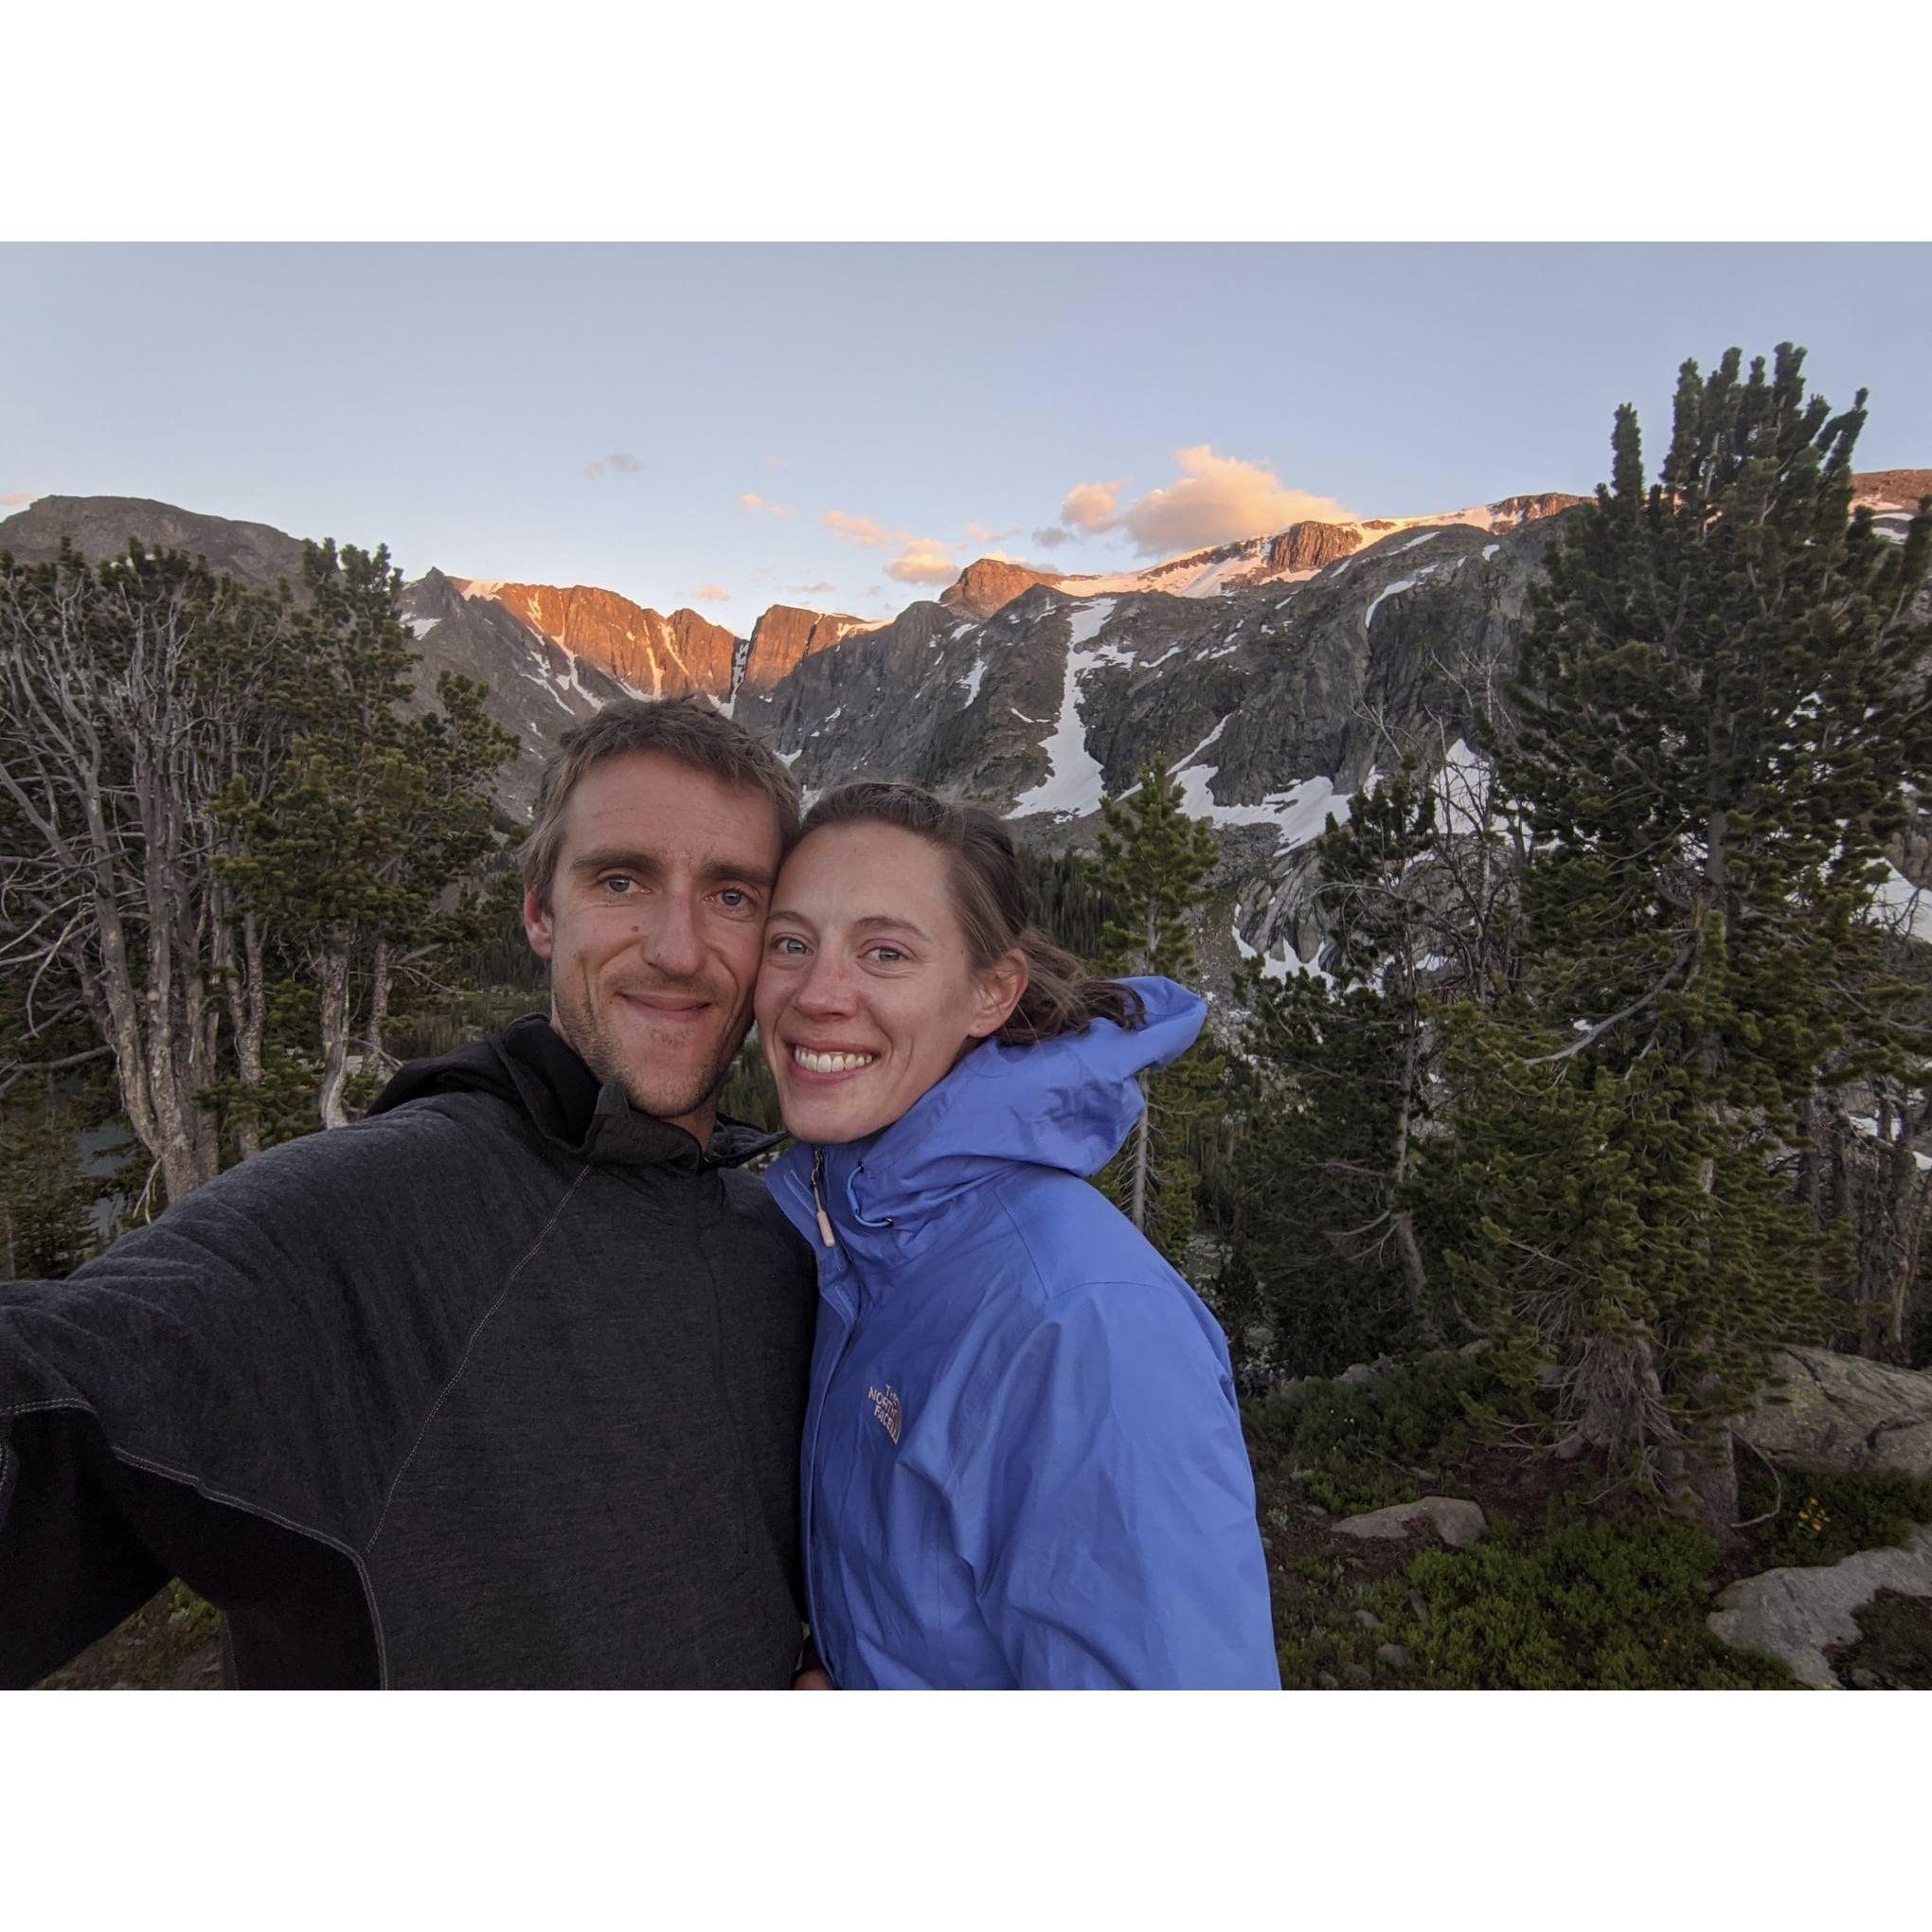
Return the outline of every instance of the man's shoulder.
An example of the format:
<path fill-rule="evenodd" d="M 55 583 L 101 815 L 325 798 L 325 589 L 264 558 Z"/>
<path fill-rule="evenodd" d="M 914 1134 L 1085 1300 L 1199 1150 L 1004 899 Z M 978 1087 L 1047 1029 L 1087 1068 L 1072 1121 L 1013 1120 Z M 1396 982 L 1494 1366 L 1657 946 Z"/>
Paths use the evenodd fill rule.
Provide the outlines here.
<path fill-rule="evenodd" d="M 430 1218 L 438 1203 L 468 1202 L 475 1212 L 523 1196 L 545 1197 L 564 1184 L 519 1124 L 512 1109 L 486 1095 L 459 1093 L 428 1098 L 345 1126 L 285 1141 L 227 1171 L 181 1204 L 181 1209 L 286 1217 L 326 1229 L 339 1217 L 345 1225 L 364 1225 L 395 1213 Z"/>

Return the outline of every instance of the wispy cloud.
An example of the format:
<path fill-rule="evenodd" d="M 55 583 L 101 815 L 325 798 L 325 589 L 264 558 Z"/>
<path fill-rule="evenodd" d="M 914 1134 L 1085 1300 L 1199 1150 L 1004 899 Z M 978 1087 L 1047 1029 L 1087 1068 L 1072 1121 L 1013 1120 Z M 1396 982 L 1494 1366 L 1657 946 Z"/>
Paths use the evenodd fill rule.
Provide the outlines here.
<path fill-rule="evenodd" d="M 785 467 L 785 459 L 776 456 L 767 456 L 762 458 L 763 464 L 767 467 L 776 469 Z"/>
<path fill-rule="evenodd" d="M 635 474 L 642 472 L 646 467 L 643 461 L 634 454 L 626 451 L 619 451 L 588 462 L 582 467 L 585 478 L 595 478 L 606 474 Z"/>
<path fill-rule="evenodd" d="M 980 544 L 995 543 L 1018 533 L 1021 526 L 995 528 L 982 522 L 971 521 L 965 525 L 966 533 L 971 541 Z"/>
<path fill-rule="evenodd" d="M 739 497 L 739 510 L 749 514 L 764 514 L 778 518 L 788 518 L 796 514 L 792 508 L 773 501 L 756 492 L 746 492 Z"/>
<path fill-rule="evenodd" d="M 0 495 L 0 507 L 9 508 L 20 508 L 28 506 L 37 499 L 35 492 L 16 492 Z"/>
<path fill-rule="evenodd" d="M 715 584 L 706 584 L 699 586 L 690 593 L 693 602 L 724 603 L 730 600 L 729 594 L 724 587 Z"/>
<path fill-rule="evenodd" d="M 1174 455 L 1181 473 L 1173 481 L 1082 526 L 1091 529 L 1118 528 L 1142 555 L 1169 554 L 1272 533 L 1298 521 L 1348 521 L 1352 513 L 1335 499 L 1285 486 L 1270 464 L 1218 455 L 1206 443 L 1179 449 Z M 1071 510 L 1078 490 L 1063 509 L 1063 522 L 1078 522 Z"/>
<path fill-rule="evenodd" d="M 853 514 L 837 510 L 824 511 L 820 519 L 822 526 L 843 540 L 864 547 L 886 547 L 898 541 L 904 541 L 904 533 L 895 533 L 872 517 Z"/>
<path fill-rule="evenodd" d="M 831 581 L 820 581 L 815 582 L 790 584 L 785 587 L 789 594 L 807 596 L 820 596 L 832 594 L 835 587 Z"/>
<path fill-rule="evenodd" d="M 1049 549 L 1057 548 L 1074 541 L 1074 533 L 1057 525 L 1052 525 L 1034 529 L 1031 534 L 1031 540 L 1036 546 Z"/>

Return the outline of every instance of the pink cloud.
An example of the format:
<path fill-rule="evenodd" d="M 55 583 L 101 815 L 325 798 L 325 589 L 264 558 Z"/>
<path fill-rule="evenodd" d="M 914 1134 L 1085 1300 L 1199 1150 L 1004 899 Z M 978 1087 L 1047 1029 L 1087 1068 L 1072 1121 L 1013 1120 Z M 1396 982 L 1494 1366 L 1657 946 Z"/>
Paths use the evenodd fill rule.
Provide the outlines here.
<path fill-rule="evenodd" d="M 897 541 L 903 541 L 903 534 L 893 532 L 871 517 L 852 514 L 837 510 L 824 511 L 820 519 L 822 526 L 843 540 L 866 547 L 885 547 Z"/>
<path fill-rule="evenodd" d="M 795 513 L 792 508 L 777 503 L 755 492 L 746 492 L 739 497 L 739 506 L 742 511 L 752 514 L 766 514 L 779 518 L 789 518 Z"/>
<path fill-rule="evenodd" d="M 1180 474 L 1171 483 L 1110 511 L 1105 522 L 1085 524 L 1086 528 L 1116 528 L 1125 531 L 1136 551 L 1149 555 L 1172 554 L 1276 532 L 1297 521 L 1350 521 L 1352 515 L 1338 500 L 1284 486 L 1270 464 L 1220 456 L 1205 443 L 1176 451 Z M 1062 520 L 1075 523 L 1070 493 Z"/>
<path fill-rule="evenodd" d="M 0 495 L 0 507 L 9 508 L 19 508 L 26 507 L 37 500 L 35 492 L 16 492 Z"/>
<path fill-rule="evenodd" d="M 698 587 L 690 593 L 693 601 L 721 603 L 730 600 L 728 591 L 724 587 L 714 584 L 706 584 Z"/>
<path fill-rule="evenodd" d="M 1076 529 L 1098 531 L 1109 528 L 1115 519 L 1120 492 L 1124 489 L 1124 478 L 1109 482 L 1088 482 L 1077 484 L 1064 497 L 1060 515 L 1060 522 Z"/>
<path fill-rule="evenodd" d="M 907 543 L 902 552 L 884 566 L 886 575 L 900 582 L 918 585 L 950 582 L 958 573 L 958 565 L 944 546 L 914 539 Z"/>

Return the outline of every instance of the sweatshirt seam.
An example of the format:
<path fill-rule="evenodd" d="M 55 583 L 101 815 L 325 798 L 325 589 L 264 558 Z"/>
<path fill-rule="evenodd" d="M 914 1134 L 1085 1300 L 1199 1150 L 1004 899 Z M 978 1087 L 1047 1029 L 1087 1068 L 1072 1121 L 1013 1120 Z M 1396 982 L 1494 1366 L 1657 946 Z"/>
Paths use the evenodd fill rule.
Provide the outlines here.
<path fill-rule="evenodd" d="M 443 1404 L 464 1374 L 480 1335 L 508 1297 L 514 1284 L 549 1237 L 591 1168 L 587 1161 L 581 1169 L 528 1250 L 510 1271 L 497 1294 L 472 1329 L 454 1370 L 438 1392 L 389 1485 L 378 1518 L 362 1548 L 364 1557 L 371 1556 L 385 1523 L 397 1491 L 423 1443 Z"/>
<path fill-rule="evenodd" d="M 102 1437 L 111 1454 L 123 1464 L 184 1484 L 205 1499 L 236 1509 L 331 1548 L 347 1557 L 354 1566 L 371 1625 L 377 1655 L 378 1689 L 388 1689 L 386 1651 L 381 1618 L 372 1583 L 361 1555 L 351 1545 L 313 1526 L 299 1523 L 264 1505 L 213 1487 L 205 1478 L 123 1448 L 109 1438 L 102 1423 Z M 82 1412 L 100 1424 L 102 1420 L 93 1404 L 78 1399 L 57 1398 L 15 1404 L 0 1410 L 0 1418 L 64 1410 Z M 4 1471 L 8 1452 L 5 1444 L 0 1444 L 0 1471 Z"/>

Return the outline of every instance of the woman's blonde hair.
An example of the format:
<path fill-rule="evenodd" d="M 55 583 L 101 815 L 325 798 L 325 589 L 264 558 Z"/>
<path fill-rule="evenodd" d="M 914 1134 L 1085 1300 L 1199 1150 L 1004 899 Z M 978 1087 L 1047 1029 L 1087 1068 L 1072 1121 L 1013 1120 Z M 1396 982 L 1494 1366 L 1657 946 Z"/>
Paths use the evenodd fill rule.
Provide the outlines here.
<path fill-rule="evenodd" d="M 1006 1044 L 1028 1044 L 1083 1029 L 1098 1017 L 1130 1028 L 1141 1024 L 1145 1010 L 1133 987 L 1090 975 L 1078 958 L 1029 921 L 1016 848 L 998 817 L 983 808 L 948 801 L 912 784 L 862 780 L 840 787 L 818 800 L 806 814 L 800 835 L 837 826 L 872 823 L 891 826 L 914 834 L 946 853 L 952 900 L 966 938 L 973 968 L 984 973 L 1014 949 L 1022 953 L 1028 971 L 1028 986 L 1013 1012 L 993 1037 Z"/>

